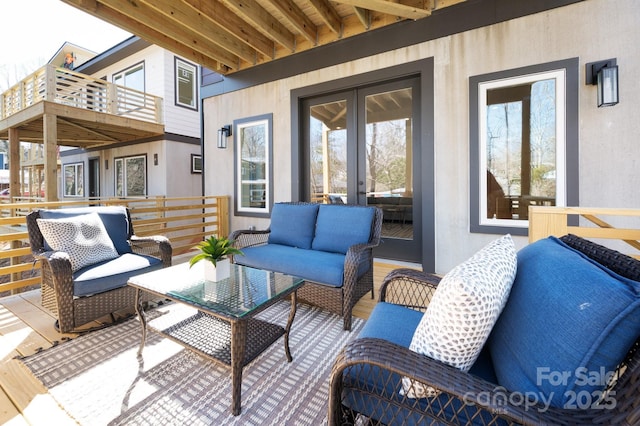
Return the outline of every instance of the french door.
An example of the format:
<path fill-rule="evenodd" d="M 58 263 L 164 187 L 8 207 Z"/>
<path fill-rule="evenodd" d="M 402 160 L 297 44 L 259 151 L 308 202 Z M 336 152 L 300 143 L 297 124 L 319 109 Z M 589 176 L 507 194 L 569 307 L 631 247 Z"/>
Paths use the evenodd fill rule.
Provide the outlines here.
<path fill-rule="evenodd" d="M 375 257 L 415 262 L 422 261 L 421 239 L 420 158 L 419 128 L 420 106 L 419 98 L 420 94 L 418 77 L 355 88 L 321 96 L 307 98 L 303 102 L 303 133 L 305 140 L 302 147 L 303 161 L 303 194 L 306 200 L 323 203 L 339 203 L 378 206 L 383 212 L 382 242 L 376 250 Z"/>

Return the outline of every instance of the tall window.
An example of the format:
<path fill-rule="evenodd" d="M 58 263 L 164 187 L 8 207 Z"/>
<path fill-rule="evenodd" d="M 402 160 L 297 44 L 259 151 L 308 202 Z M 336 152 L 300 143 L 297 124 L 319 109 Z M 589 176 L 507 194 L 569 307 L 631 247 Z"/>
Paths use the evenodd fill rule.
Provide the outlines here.
<path fill-rule="evenodd" d="M 175 57 L 175 76 L 176 80 L 175 85 L 175 101 L 177 105 L 197 110 L 197 70 L 196 66 Z"/>
<path fill-rule="evenodd" d="M 113 75 L 113 83 L 120 85 L 143 92 L 144 92 L 145 88 L 144 67 L 144 63 L 140 63 L 128 69 Z"/>
<path fill-rule="evenodd" d="M 272 150 L 271 146 L 272 124 L 272 114 L 234 121 L 235 133 L 236 152 L 235 163 L 236 183 L 235 188 L 236 200 L 235 215 L 264 216 L 268 215 L 272 198 L 272 183 L 271 162 Z"/>
<path fill-rule="evenodd" d="M 129 197 L 144 196 L 147 194 L 146 173 L 146 155 L 123 157 L 114 159 L 115 179 L 115 195 L 119 197 Z"/>
<path fill-rule="evenodd" d="M 73 197 L 76 196 L 80 197 L 84 196 L 84 163 L 75 163 L 73 164 L 67 164 L 63 166 L 64 172 L 64 195 Z"/>
<path fill-rule="evenodd" d="M 558 68 L 528 73 L 514 73 L 509 76 L 476 77 L 471 79 L 471 89 L 477 92 L 477 99 L 472 101 L 475 105 L 472 112 L 477 118 L 477 133 L 472 132 L 472 152 L 477 152 L 477 158 L 472 154 L 472 179 L 477 182 L 478 193 L 472 199 L 472 230 L 479 231 L 484 227 L 528 228 L 528 210 L 530 206 L 567 206 L 569 201 L 567 194 L 569 188 L 568 169 L 570 162 L 577 163 L 577 157 L 570 147 L 575 143 L 573 133 L 567 131 L 567 113 L 574 103 L 568 102 L 567 79 L 567 68 Z"/>

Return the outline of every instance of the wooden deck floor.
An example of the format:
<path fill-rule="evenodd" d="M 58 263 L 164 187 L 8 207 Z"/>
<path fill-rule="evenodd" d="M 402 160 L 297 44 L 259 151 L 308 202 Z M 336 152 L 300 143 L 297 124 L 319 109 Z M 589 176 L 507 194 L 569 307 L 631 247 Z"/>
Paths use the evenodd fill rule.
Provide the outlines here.
<path fill-rule="evenodd" d="M 0 299 L 0 425 L 68 425 L 75 424 L 48 394 L 43 385 L 32 377 L 22 364 L 16 361 L 14 357 L 31 355 L 39 350 L 48 348 L 66 338 L 75 338 L 76 334 L 61 334 L 53 328 L 54 318 L 40 306 L 39 289 Z M 400 266 L 395 264 L 375 262 L 374 269 L 375 300 L 366 294 L 354 308 L 354 315 L 366 319 L 376 303 L 380 284 L 386 273 Z M 174 264 L 186 259 L 175 259 Z"/>

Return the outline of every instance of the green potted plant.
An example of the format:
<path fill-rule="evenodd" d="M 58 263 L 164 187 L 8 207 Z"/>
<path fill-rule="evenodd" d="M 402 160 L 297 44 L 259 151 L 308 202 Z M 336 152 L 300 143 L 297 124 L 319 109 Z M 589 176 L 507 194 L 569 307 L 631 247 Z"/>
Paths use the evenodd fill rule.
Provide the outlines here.
<path fill-rule="evenodd" d="M 211 237 L 199 243 L 195 248 L 201 251 L 189 260 L 190 268 L 201 260 L 205 260 L 204 267 L 204 271 L 205 279 L 212 281 L 220 281 L 229 277 L 230 273 L 230 261 L 227 255 L 243 255 L 242 251 L 232 246 L 233 242 L 226 237 L 219 237 L 212 235 Z"/>

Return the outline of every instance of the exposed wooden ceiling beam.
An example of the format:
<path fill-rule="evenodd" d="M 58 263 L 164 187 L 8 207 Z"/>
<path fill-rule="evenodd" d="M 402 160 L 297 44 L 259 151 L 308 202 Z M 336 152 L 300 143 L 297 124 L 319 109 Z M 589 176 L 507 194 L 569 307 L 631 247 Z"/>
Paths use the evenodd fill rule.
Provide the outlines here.
<path fill-rule="evenodd" d="M 183 25 L 190 32 L 201 35 L 211 43 L 250 63 L 255 64 L 257 61 L 257 54 L 256 50 L 232 36 L 214 21 L 210 19 L 191 7 L 186 7 L 171 0 L 138 0 L 173 21 L 173 26 Z"/>
<path fill-rule="evenodd" d="M 247 22 L 241 19 L 234 13 L 219 2 L 208 0 L 181 0 L 186 4 L 201 14 L 227 31 L 236 38 L 252 47 L 257 51 L 269 58 L 273 59 L 275 54 L 275 44 L 273 40 L 264 35 Z"/>
<path fill-rule="evenodd" d="M 356 15 L 366 30 L 370 29 L 371 23 L 371 15 L 369 10 L 361 8 L 361 7 L 354 6 L 353 8 Z"/>
<path fill-rule="evenodd" d="M 295 35 L 291 33 L 288 29 L 271 15 L 259 4 L 254 0 L 219 0 L 226 6 L 243 19 L 248 22 L 252 23 L 256 29 L 283 46 L 293 52 L 295 51 Z"/>
<path fill-rule="evenodd" d="M 121 13 L 94 0 L 60 0 L 69 5 L 77 8 L 91 15 L 117 26 L 150 42 L 172 51 L 172 52 L 201 65 L 213 69 L 219 69 L 219 63 L 214 59 L 195 50 L 191 47 L 183 44 L 173 39 L 165 34 L 154 29 Z"/>
<path fill-rule="evenodd" d="M 102 4 L 120 12 L 126 16 L 134 20 L 147 25 L 151 25 L 154 30 L 164 33 L 169 37 L 185 45 L 189 46 L 194 50 L 202 53 L 220 62 L 230 68 L 235 70 L 239 68 L 239 57 L 223 49 L 217 48 L 198 32 L 194 33 L 186 32 L 182 25 L 176 25 L 175 21 L 141 1 L 117 0 L 99 0 Z"/>
<path fill-rule="evenodd" d="M 330 4 L 328 0 L 308 0 L 309 3 L 320 16 L 323 21 L 331 31 L 338 35 L 341 35 L 342 29 L 342 21 L 339 15 L 334 7 Z"/>
<path fill-rule="evenodd" d="M 270 4 L 278 10 L 283 16 L 302 36 L 315 45 L 317 44 L 317 27 L 302 11 L 292 0 L 271 0 Z"/>
<path fill-rule="evenodd" d="M 430 16 L 431 12 L 432 11 L 386 0 L 333 0 L 337 3 L 346 4 L 356 6 L 386 14 L 398 16 L 403 18 L 415 20 L 424 18 Z"/>

